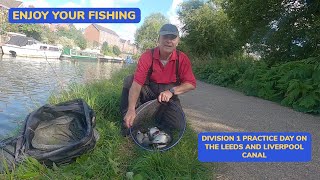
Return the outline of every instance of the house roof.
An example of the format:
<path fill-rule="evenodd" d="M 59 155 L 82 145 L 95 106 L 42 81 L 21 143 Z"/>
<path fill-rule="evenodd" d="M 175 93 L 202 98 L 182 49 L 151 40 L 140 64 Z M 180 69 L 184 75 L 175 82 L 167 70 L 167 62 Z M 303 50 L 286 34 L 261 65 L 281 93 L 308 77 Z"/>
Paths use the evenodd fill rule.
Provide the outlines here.
<path fill-rule="evenodd" d="M 8 9 L 11 8 L 15 8 L 19 7 L 22 3 L 23 2 L 12 0 L 0 0 L 0 6 Z"/>
<path fill-rule="evenodd" d="M 112 34 L 119 37 L 119 35 L 117 33 L 110 29 L 104 27 L 97 24 L 92 24 L 94 27 L 100 31 L 102 31 L 106 32 L 110 34 Z"/>
<path fill-rule="evenodd" d="M 126 41 L 125 39 L 120 38 L 120 42 L 123 43 L 127 42 Z"/>

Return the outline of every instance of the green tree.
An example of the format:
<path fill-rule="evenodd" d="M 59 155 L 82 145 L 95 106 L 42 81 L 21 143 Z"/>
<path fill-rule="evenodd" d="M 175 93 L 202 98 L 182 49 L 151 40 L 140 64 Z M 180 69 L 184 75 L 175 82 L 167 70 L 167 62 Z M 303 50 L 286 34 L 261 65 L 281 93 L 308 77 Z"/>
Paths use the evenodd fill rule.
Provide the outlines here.
<path fill-rule="evenodd" d="M 19 28 L 18 24 L 5 23 L 2 27 L 1 25 L 2 28 L 3 26 L 2 33 L 9 32 L 19 32 Z"/>
<path fill-rule="evenodd" d="M 170 21 L 160 13 L 154 13 L 147 17 L 146 18 L 144 22 L 140 28 L 138 28 L 135 34 L 135 44 L 140 48 L 138 49 L 144 50 L 155 47 L 157 43 L 158 37 L 158 33 L 162 25 L 167 23 Z"/>
<path fill-rule="evenodd" d="M 107 41 L 106 43 L 105 41 L 102 45 L 101 49 L 101 53 L 105 55 L 108 54 L 109 49 Z"/>
<path fill-rule="evenodd" d="M 117 56 L 118 56 L 122 53 L 121 52 L 118 46 L 114 45 L 113 48 L 113 53 Z"/>
<path fill-rule="evenodd" d="M 198 0 L 191 0 L 183 2 L 180 6 L 180 10 L 178 11 L 179 19 L 183 22 L 184 22 L 186 17 L 190 17 L 194 11 L 198 9 L 205 4 L 203 3 L 205 2 Z"/>
<path fill-rule="evenodd" d="M 105 41 L 102 45 L 101 52 L 102 54 L 110 56 L 114 56 L 115 54 L 113 52 L 113 48 L 109 47 L 108 43 L 106 42 Z"/>
<path fill-rule="evenodd" d="M 57 34 L 59 37 L 63 36 L 68 38 L 74 40 L 75 44 L 82 49 L 85 49 L 87 47 L 87 43 L 81 31 L 82 30 L 77 30 L 73 24 L 69 25 L 69 29 L 63 27 L 59 27 L 57 33 Z"/>
<path fill-rule="evenodd" d="M 86 49 L 87 45 L 87 42 L 83 36 L 80 36 L 80 37 L 76 39 L 75 43 L 82 49 Z"/>
<path fill-rule="evenodd" d="M 233 28 L 230 23 L 228 18 L 218 2 L 213 3 L 211 2 L 204 3 L 201 1 L 192 0 L 182 3 L 179 13 L 179 18 L 184 25 L 182 29 L 185 35 L 182 39 L 182 44 L 184 49 L 189 49 L 193 53 L 202 55 L 210 53 L 211 55 L 219 57 L 230 55 L 240 47 L 235 35 Z"/>
<path fill-rule="evenodd" d="M 59 38 L 61 38 L 57 36 L 57 34 L 51 31 L 50 30 L 47 26 L 42 26 L 41 39 L 42 42 L 50 44 L 56 44 L 59 42 Z"/>
<path fill-rule="evenodd" d="M 12 32 L 17 32 L 16 29 L 17 27 L 18 31 L 18 32 L 22 33 L 29 37 L 31 37 L 37 40 L 41 41 L 42 39 L 41 40 L 41 35 L 43 31 L 43 27 L 41 25 L 35 24 L 19 24 L 16 26 L 14 25 L 12 30 L 15 30 Z"/>
<path fill-rule="evenodd" d="M 141 54 L 137 53 L 136 55 L 135 53 L 132 57 L 133 60 L 138 61 L 139 57 L 140 59 Z"/>
<path fill-rule="evenodd" d="M 57 40 L 57 43 L 63 45 L 63 47 L 72 48 L 76 45 L 75 44 L 74 40 L 68 38 L 64 36 L 61 37 L 60 36 Z"/>
<path fill-rule="evenodd" d="M 8 11 L 3 9 L 1 10 L 0 11 L 0 25 L 1 23 L 0 30 L 0 35 L 5 34 L 6 31 L 9 24 L 8 21 Z"/>
<path fill-rule="evenodd" d="M 9 32 L 16 32 L 24 34 L 28 37 L 31 37 L 37 40 L 41 41 L 45 43 L 55 44 L 58 38 L 55 33 L 50 31 L 49 28 L 43 25 L 33 24 L 14 24 L 8 23 L 3 26 L 2 33 Z"/>
<path fill-rule="evenodd" d="M 236 28 L 237 39 L 241 41 L 242 45 L 250 44 L 249 49 L 251 51 L 256 51 L 260 52 L 262 56 L 269 64 L 273 64 L 277 62 L 289 61 L 299 59 L 303 59 L 312 56 L 319 56 L 319 44 L 320 38 L 319 34 L 320 24 L 320 4 L 319 0 L 282 0 L 284 1 L 272 0 L 267 1 L 261 0 L 225 0 L 224 7 L 228 16 Z"/>
<path fill-rule="evenodd" d="M 97 41 L 93 41 L 92 45 L 94 49 L 95 48 L 98 48 L 99 47 L 99 43 Z"/>

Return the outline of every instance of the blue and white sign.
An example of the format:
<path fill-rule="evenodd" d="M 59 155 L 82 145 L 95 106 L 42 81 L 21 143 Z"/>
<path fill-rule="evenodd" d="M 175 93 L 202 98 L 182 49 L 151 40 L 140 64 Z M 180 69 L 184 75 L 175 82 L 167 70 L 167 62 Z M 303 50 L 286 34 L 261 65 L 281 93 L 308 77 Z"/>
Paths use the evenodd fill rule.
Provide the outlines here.
<path fill-rule="evenodd" d="M 306 132 L 236 132 L 238 133 L 220 132 L 216 133 L 210 132 L 206 132 L 198 134 L 198 159 L 202 162 L 306 162 L 311 161 L 312 154 L 311 143 L 311 134 Z"/>
<path fill-rule="evenodd" d="M 12 23 L 139 23 L 141 19 L 141 12 L 139 8 L 10 8 L 9 11 L 9 22 Z"/>

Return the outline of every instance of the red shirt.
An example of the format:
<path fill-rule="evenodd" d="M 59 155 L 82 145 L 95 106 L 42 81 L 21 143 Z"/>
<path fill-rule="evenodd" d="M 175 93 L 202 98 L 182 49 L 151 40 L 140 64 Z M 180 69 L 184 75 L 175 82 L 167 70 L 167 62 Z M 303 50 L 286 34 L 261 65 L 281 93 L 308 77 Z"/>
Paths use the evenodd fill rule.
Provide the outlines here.
<path fill-rule="evenodd" d="M 153 56 L 154 60 L 153 65 L 153 70 L 150 79 L 152 81 L 161 84 L 168 84 L 176 82 L 176 65 L 177 53 L 175 49 L 172 54 L 168 63 L 164 67 L 160 60 L 160 54 L 159 47 L 155 47 Z M 141 85 L 143 85 L 146 79 L 148 72 L 149 68 L 150 68 L 152 63 L 151 50 L 148 50 L 142 54 L 139 60 L 134 76 L 134 81 Z M 196 80 L 193 73 L 190 61 L 186 54 L 180 51 L 179 56 L 179 68 L 178 72 L 179 72 L 181 83 L 189 83 L 196 87 Z"/>

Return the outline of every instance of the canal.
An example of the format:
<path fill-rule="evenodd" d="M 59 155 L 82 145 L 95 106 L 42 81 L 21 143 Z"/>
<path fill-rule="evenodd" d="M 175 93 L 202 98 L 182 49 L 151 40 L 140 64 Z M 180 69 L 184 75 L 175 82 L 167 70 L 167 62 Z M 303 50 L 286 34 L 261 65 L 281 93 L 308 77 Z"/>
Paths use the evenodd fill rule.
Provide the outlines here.
<path fill-rule="evenodd" d="M 29 113 L 39 107 L 47 103 L 49 97 L 53 94 L 65 89 L 72 83 L 86 83 L 101 79 L 109 79 L 112 72 L 118 70 L 123 67 L 123 63 L 93 62 L 78 62 L 66 60 L 62 61 L 58 60 L 51 60 L 41 59 L 2 57 L 0 54 L 0 138 L 13 132 L 24 120 Z"/>

